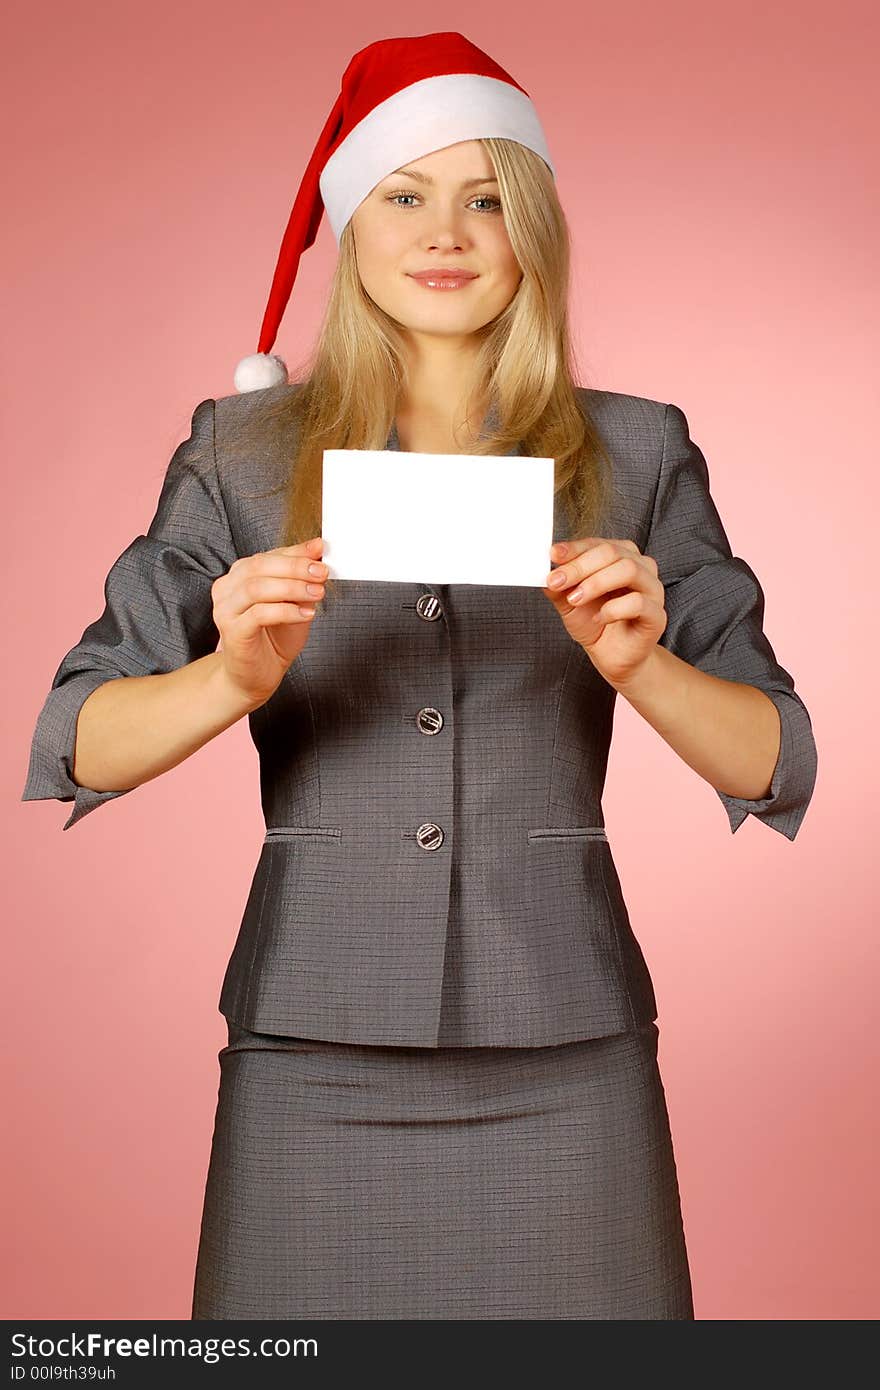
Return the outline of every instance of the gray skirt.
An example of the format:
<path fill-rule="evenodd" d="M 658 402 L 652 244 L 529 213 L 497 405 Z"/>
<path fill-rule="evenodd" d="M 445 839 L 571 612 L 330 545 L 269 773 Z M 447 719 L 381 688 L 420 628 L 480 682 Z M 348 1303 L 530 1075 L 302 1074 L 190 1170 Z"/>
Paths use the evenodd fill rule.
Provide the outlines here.
<path fill-rule="evenodd" d="M 692 1294 L 666 1100 L 657 1062 L 657 1023 L 630 1032 L 547 1047 L 486 1046 L 429 1048 L 351 1044 L 249 1032 L 229 1021 L 229 1043 L 219 1052 L 220 1080 L 195 1276 L 193 1319 L 694 1319 Z"/>

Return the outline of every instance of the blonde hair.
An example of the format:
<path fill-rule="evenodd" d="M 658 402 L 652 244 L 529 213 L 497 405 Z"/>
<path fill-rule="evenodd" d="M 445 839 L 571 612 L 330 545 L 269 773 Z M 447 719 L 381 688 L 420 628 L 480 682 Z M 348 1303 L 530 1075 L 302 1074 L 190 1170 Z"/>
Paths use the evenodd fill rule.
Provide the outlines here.
<path fill-rule="evenodd" d="M 520 443 L 524 454 L 555 459 L 555 489 L 570 521 L 570 537 L 594 534 L 613 487 L 611 466 L 598 431 L 576 394 L 568 320 L 571 238 L 552 175 L 541 157 L 516 141 L 486 137 L 480 141 L 495 168 L 506 230 L 523 276 L 506 309 L 481 329 L 470 401 L 488 401 L 495 407 L 494 426 L 467 450 L 475 454 L 507 454 Z M 351 220 L 341 234 L 338 258 L 318 339 L 309 358 L 297 370 L 296 390 L 268 391 L 265 406 L 250 417 L 264 438 L 267 426 L 296 443 L 287 478 L 276 491 L 288 492 L 283 525 L 275 545 L 300 544 L 321 533 L 321 492 L 324 449 L 385 449 L 406 377 L 405 333 L 365 292 L 357 267 Z M 335 586 L 328 579 L 320 608 L 325 607 Z"/>

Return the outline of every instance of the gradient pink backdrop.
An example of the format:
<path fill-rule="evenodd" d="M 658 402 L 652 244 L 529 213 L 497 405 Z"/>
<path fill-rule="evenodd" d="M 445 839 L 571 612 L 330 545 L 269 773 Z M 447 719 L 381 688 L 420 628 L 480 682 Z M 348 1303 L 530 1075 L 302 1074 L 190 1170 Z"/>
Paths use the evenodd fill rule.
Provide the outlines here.
<path fill-rule="evenodd" d="M 9 733 L 4 740 L 6 879 L 6 1193 L 16 1255 L 4 1262 L 4 1318 L 187 1318 L 224 1028 L 215 1004 L 262 839 L 256 756 L 244 720 L 180 767 L 61 833 L 70 805 L 19 803 L 33 723 L 60 659 L 100 610 L 105 571 L 151 517 L 166 464 L 201 398 L 231 394 L 234 363 L 255 346 L 277 249 L 299 179 L 353 52 L 380 37 L 458 27 L 528 88 L 544 120 L 575 242 L 574 324 L 583 383 L 679 403 L 708 459 L 713 490 L 733 546 L 756 570 L 767 593 L 766 632 L 813 715 L 821 769 L 813 804 L 795 844 L 750 819 L 733 838 L 718 798 L 621 699 L 604 806 L 624 892 L 660 998 L 661 1064 L 671 1114 L 698 1319 L 864 1319 L 877 1317 L 877 1066 L 876 795 L 877 163 L 870 89 L 876 73 L 877 7 L 867 4 L 542 6 L 491 3 L 432 14 L 420 7 L 262 3 L 245 16 L 240 3 L 56 4 L 7 20 L 5 283 L 5 534 Z M 336 253 L 327 219 L 303 266 L 276 345 L 292 366 L 310 344 Z"/>

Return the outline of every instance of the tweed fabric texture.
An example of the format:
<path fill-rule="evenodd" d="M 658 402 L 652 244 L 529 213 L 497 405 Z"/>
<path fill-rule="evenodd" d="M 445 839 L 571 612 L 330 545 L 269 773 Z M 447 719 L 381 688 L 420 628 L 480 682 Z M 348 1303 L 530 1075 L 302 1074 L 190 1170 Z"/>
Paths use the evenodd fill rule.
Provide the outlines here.
<path fill-rule="evenodd" d="M 222 1014 L 253 1031 L 375 1045 L 543 1046 L 620 1033 L 658 1016 L 650 974 L 627 910 L 601 808 L 616 694 L 566 632 L 540 588 L 519 586 L 338 581 L 334 606 L 317 612 L 306 647 L 269 700 L 248 719 L 258 758 L 265 833 L 218 998 Z M 277 545 L 294 442 L 266 428 L 244 458 L 235 443 L 243 419 L 259 425 L 267 401 L 299 387 L 288 385 L 200 403 L 166 473 L 154 519 L 115 562 L 105 580 L 105 608 L 61 662 L 36 724 L 23 800 L 53 797 L 74 803 L 65 830 L 129 791 L 94 791 L 71 780 L 77 719 L 85 698 L 105 680 L 170 671 L 217 648 L 210 586 L 236 559 Z M 812 796 L 818 760 L 808 710 L 763 629 L 764 595 L 754 571 L 731 550 L 710 491 L 706 463 L 677 405 L 582 387 L 578 399 L 597 425 L 614 465 L 614 496 L 599 534 L 631 538 L 658 562 L 669 620 L 660 644 L 707 672 L 765 690 L 781 716 L 781 746 L 768 797 L 749 801 L 717 792 L 733 832 L 750 816 L 792 841 Z M 442 711 L 443 727 L 427 738 L 416 717 L 426 705 Z M 427 821 L 443 829 L 439 850 L 425 851 L 415 833 Z M 557 496 L 553 540 L 569 537 L 568 520 Z M 435 608 L 430 621 L 417 606 L 427 595 Z"/>
<path fill-rule="evenodd" d="M 221 1074 L 192 1302 L 195 1319 L 693 1319 L 693 1302 L 668 1112 L 657 1064 L 657 1024 L 622 1034 L 543 1048 L 411 1048 L 353 1045 L 259 1034 L 228 1024 L 229 1043 L 220 1053 Z"/>

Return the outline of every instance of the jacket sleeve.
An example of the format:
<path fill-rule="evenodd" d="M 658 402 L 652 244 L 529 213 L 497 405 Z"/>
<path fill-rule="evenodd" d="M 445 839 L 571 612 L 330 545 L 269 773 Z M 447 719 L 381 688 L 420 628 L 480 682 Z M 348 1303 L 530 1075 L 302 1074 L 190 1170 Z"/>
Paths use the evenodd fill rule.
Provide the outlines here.
<path fill-rule="evenodd" d="M 707 464 L 701 451 L 690 438 L 687 418 L 680 408 L 670 403 L 665 410 L 662 460 L 646 552 L 656 560 L 665 592 L 667 626 L 658 643 L 701 670 L 728 680 L 750 684 L 764 691 L 777 707 L 781 725 L 781 744 L 768 796 L 751 800 L 716 791 L 727 813 L 732 834 L 750 814 L 794 841 L 812 796 L 817 772 L 817 752 L 808 710 L 796 691 L 791 675 L 779 663 L 763 629 L 764 595 L 757 576 L 744 559 L 734 556 L 710 492 Z"/>
<path fill-rule="evenodd" d="M 114 678 L 170 672 L 217 649 L 219 633 L 213 622 L 212 584 L 237 558 L 218 481 L 214 443 L 214 399 L 201 401 L 192 415 L 190 436 L 178 446 L 167 468 L 156 510 L 146 535 L 137 535 L 114 563 L 104 582 L 105 608 L 61 662 L 37 720 L 32 738 L 28 774 L 21 801 L 53 798 L 74 804 L 64 831 L 105 801 L 126 794 L 126 790 L 98 791 L 74 783 L 72 775 L 78 714 L 87 696 L 101 684 Z"/>

